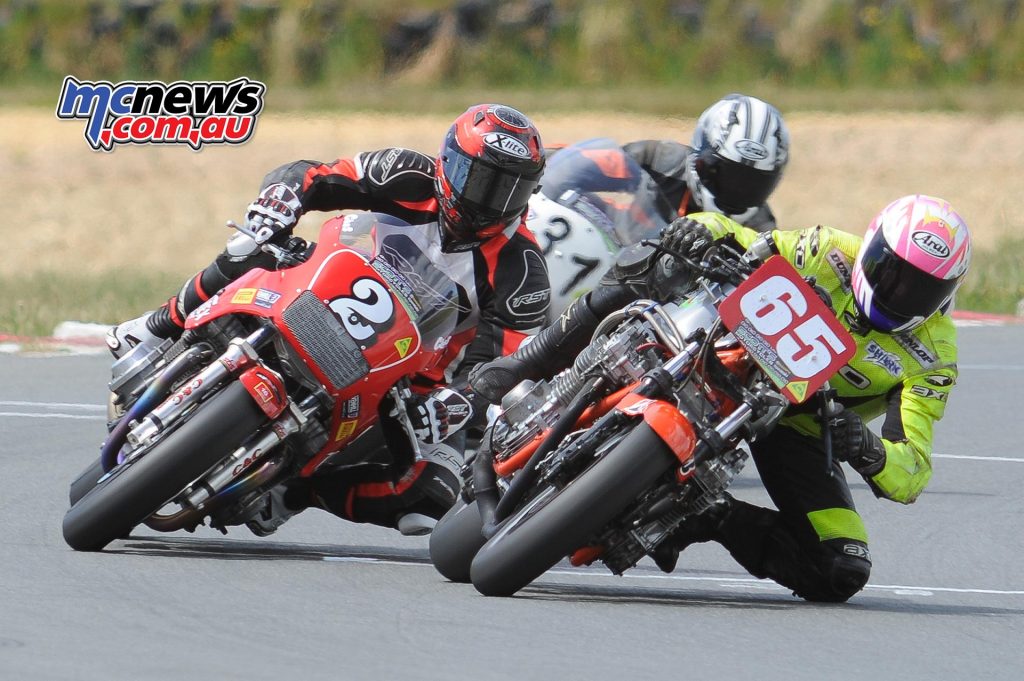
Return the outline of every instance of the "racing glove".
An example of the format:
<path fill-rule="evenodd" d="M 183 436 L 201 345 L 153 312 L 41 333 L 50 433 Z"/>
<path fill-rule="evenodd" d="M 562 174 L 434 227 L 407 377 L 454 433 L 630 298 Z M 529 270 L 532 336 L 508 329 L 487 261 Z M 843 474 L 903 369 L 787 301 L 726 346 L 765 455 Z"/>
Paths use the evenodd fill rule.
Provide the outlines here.
<path fill-rule="evenodd" d="M 276 183 L 266 186 L 257 198 L 247 207 L 246 225 L 256 233 L 255 241 L 261 245 L 272 239 L 276 234 L 289 231 L 294 227 L 302 213 L 301 203 L 297 194 L 285 183 Z"/>
<path fill-rule="evenodd" d="M 461 429 L 470 419 L 473 413 L 471 403 L 467 397 L 456 391 L 449 388 L 442 388 L 425 395 L 415 395 L 405 402 L 416 439 L 424 444 L 437 444 Z"/>
<path fill-rule="evenodd" d="M 848 462 L 855 470 L 868 479 L 880 472 L 885 467 L 886 453 L 882 440 L 870 430 L 859 415 L 851 410 L 845 409 L 831 421 L 832 433 L 833 456 L 838 460 Z"/>
<path fill-rule="evenodd" d="M 698 261 L 702 259 L 704 255 L 714 242 L 714 238 L 710 230 L 703 224 L 687 217 L 680 217 L 664 228 L 661 234 L 661 246 L 670 251 L 681 254 Z"/>

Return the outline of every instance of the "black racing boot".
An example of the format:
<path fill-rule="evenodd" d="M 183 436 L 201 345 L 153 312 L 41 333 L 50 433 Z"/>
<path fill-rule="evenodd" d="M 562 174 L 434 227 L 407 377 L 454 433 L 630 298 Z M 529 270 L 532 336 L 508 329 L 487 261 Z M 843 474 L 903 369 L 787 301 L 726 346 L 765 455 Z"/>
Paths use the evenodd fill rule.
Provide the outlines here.
<path fill-rule="evenodd" d="M 702 543 L 720 539 L 722 526 L 734 509 L 735 501 L 731 495 L 725 494 L 722 498 L 715 500 L 706 510 L 689 518 L 684 522 L 650 554 L 657 566 L 665 573 L 674 572 L 680 552 L 693 543 Z"/>

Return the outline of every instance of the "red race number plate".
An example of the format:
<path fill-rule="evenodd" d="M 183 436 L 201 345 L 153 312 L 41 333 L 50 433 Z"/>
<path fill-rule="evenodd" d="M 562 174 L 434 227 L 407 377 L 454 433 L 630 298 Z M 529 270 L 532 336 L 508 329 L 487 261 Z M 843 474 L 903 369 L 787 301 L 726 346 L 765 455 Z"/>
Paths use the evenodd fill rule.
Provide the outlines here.
<path fill-rule="evenodd" d="M 773 256 L 724 300 L 719 309 L 722 320 L 748 351 L 752 357 L 791 402 L 802 403 L 853 357 L 856 351 L 855 341 L 832 312 L 787 260 L 779 256 Z"/>

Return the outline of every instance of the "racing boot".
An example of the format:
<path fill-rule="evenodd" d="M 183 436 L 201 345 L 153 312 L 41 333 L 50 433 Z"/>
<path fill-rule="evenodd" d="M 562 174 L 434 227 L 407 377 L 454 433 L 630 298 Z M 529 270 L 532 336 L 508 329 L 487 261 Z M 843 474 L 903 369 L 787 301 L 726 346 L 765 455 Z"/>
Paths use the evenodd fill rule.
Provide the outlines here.
<path fill-rule="evenodd" d="M 656 565 L 665 573 L 674 572 L 680 552 L 693 543 L 702 543 L 720 539 L 722 527 L 733 510 L 736 502 L 731 495 L 725 494 L 711 503 L 707 509 L 690 517 L 684 522 L 650 554 Z"/>
<path fill-rule="evenodd" d="M 157 310 L 148 312 L 137 318 L 123 322 L 110 328 L 106 336 L 106 342 L 115 359 L 120 359 L 137 347 L 142 346 L 148 350 L 156 347 L 169 338 L 176 340 L 181 334 L 184 328 L 184 323 L 179 312 L 176 298 L 172 298 Z"/>
<path fill-rule="evenodd" d="M 461 487 L 460 469 L 462 464 L 462 458 L 455 447 L 445 443 L 421 444 L 420 460 L 414 468 L 420 469 L 409 490 L 422 498 L 398 513 L 395 526 L 404 536 L 422 536 L 430 533 L 438 521 L 457 500 Z"/>
<path fill-rule="evenodd" d="M 312 501 L 310 482 L 306 479 L 293 479 L 277 485 L 261 498 L 256 514 L 245 523 L 250 530 L 258 536 L 264 537 L 273 534 L 289 519 L 309 507 Z"/>

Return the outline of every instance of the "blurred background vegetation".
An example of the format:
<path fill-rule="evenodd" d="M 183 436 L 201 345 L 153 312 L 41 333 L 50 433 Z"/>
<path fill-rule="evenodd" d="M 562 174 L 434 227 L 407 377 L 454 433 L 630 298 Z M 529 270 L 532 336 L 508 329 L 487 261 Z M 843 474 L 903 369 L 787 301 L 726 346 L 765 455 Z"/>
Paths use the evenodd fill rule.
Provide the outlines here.
<path fill-rule="evenodd" d="M 242 75 L 267 82 L 267 110 L 276 113 L 370 111 L 458 113 L 468 101 L 509 101 L 530 112 L 618 111 L 690 118 L 727 91 L 740 91 L 762 97 L 786 112 L 931 111 L 970 112 L 976 121 L 1019 116 L 1024 109 L 1024 0 L 537 0 L 84 0 L 0 0 L 0 106 L 53 108 L 62 80 L 68 73 L 85 80 L 229 80 Z M 28 276 L 0 269 L 0 287 L 8 302 L 0 305 L 0 330 L 44 336 L 62 319 L 75 318 L 112 322 L 144 309 L 176 286 L 181 273 L 149 272 L 133 274 L 132 284 L 111 288 L 106 275 L 47 271 Z M 977 251 L 971 273 L 959 297 L 960 308 L 1012 313 L 1024 296 L 1024 240 L 1009 233 L 993 248 Z M 32 155 L 22 151 L 7 158 L 15 176 Z M 1009 190 L 1024 186 L 1023 171 L 1000 178 Z M 1008 147 L 1005 161 L 1012 170 L 1023 151 Z M 1006 215 L 998 224 L 1016 224 L 1016 216 Z M 936 139 L 935 144 L 956 145 L 957 139 Z"/>
<path fill-rule="evenodd" d="M 782 109 L 858 109 L 870 104 L 900 108 L 1009 110 L 1021 105 L 1024 80 L 1024 10 L 1022 0 L 650 0 L 638 2 L 595 0 L 97 0 L 70 3 L 51 0 L 5 0 L 0 5 L 0 79 L 6 86 L 2 102 L 25 102 L 39 86 L 39 102 L 52 103 L 52 84 L 71 72 L 81 79 L 230 79 L 243 74 L 267 82 L 273 108 L 390 108 L 408 106 L 398 94 L 413 91 L 420 106 L 437 111 L 451 105 L 445 91 L 501 92 L 530 91 L 550 107 L 623 106 L 657 113 L 696 114 L 709 99 L 703 94 L 740 89 L 754 94 L 767 93 Z"/>

